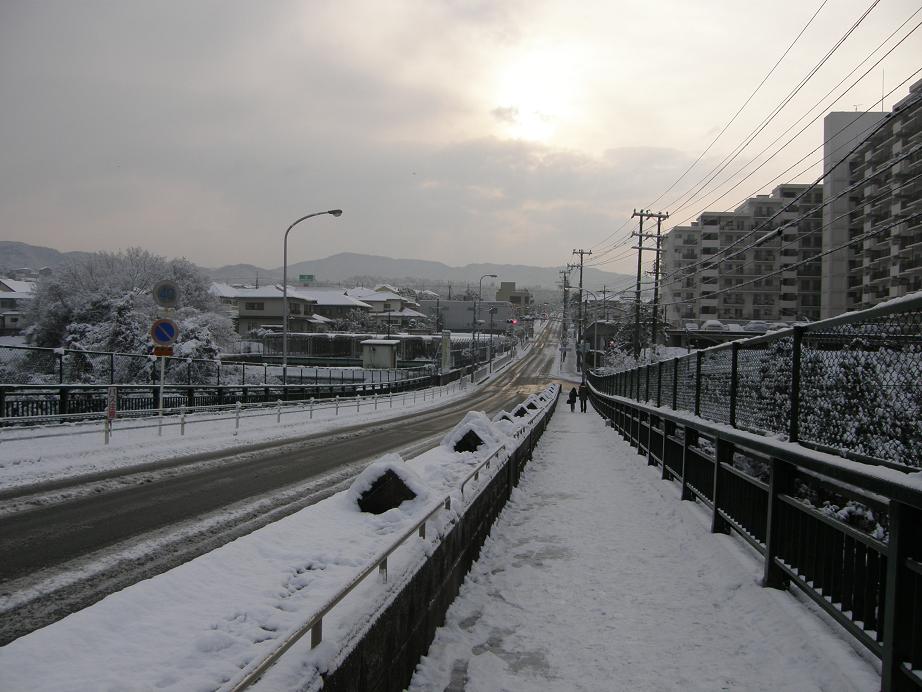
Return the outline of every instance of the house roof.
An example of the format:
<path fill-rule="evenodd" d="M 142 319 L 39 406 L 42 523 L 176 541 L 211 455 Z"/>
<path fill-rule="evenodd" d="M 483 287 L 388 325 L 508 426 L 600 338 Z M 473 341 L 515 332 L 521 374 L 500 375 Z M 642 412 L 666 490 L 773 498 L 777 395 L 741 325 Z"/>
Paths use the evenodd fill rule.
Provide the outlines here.
<path fill-rule="evenodd" d="M 240 287 L 216 282 L 211 285 L 210 290 L 213 294 L 222 298 L 235 299 L 281 299 L 283 295 L 282 289 L 276 285 L 268 285 L 257 288 L 251 287 Z M 308 302 L 313 302 L 309 297 L 297 294 L 293 288 L 288 291 L 288 299 L 301 300 Z"/>
<path fill-rule="evenodd" d="M 9 290 L 4 292 L 14 292 L 27 294 L 31 294 L 34 290 L 35 282 L 17 280 L 0 277 L 0 286 L 5 287 Z"/>
<path fill-rule="evenodd" d="M 7 300 L 7 299 L 20 300 L 30 300 L 34 297 L 31 292 L 11 291 L 0 291 L 0 298 Z"/>
<path fill-rule="evenodd" d="M 385 290 L 377 290 L 364 287 L 358 287 L 351 289 L 347 289 L 346 294 L 353 297 L 366 302 L 382 302 L 390 300 L 397 300 L 406 301 L 404 297 L 392 292 Z"/>
<path fill-rule="evenodd" d="M 346 294 L 343 290 L 339 289 L 299 288 L 289 289 L 289 295 L 297 294 L 306 298 L 314 302 L 319 306 L 349 306 L 359 308 L 368 308 L 372 307 L 368 303 Z"/>
<path fill-rule="evenodd" d="M 372 316 L 379 319 L 382 318 L 387 318 L 387 316 L 405 318 L 423 318 L 427 316 L 409 308 L 404 308 L 400 310 L 390 311 L 375 313 Z"/>

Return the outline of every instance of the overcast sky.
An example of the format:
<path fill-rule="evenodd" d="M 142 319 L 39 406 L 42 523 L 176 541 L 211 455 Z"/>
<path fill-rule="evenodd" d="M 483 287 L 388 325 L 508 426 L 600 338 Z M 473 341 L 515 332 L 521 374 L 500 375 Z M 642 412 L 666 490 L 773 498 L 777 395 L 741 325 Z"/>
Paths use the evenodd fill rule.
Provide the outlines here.
<path fill-rule="evenodd" d="M 259 1 L 1 0 L 0 13 L 0 238 L 68 250 L 118 249 L 135 245 L 209 266 L 246 262 L 273 268 L 281 264 L 283 229 L 305 213 L 341 206 L 344 215 L 309 220 L 292 233 L 288 255 L 295 261 L 348 252 L 437 260 L 453 265 L 481 262 L 563 265 L 574 248 L 593 248 L 609 270 L 630 272 L 634 261 L 621 250 L 600 254 L 631 227 L 622 225 L 633 209 L 648 206 L 700 155 L 820 6 L 823 0 L 782 0 L 765 4 L 736 0 L 555 0 L 311 2 Z M 653 206 L 666 210 L 771 112 L 871 4 L 869 0 L 830 0 L 738 119 L 683 181 Z M 919 8 L 919 0 L 882 0 L 810 82 L 725 172 L 729 177 L 800 117 Z M 769 190 L 780 172 L 822 142 L 821 118 L 782 153 L 728 195 L 705 194 L 673 215 L 675 223 L 709 209 L 728 209 L 753 192 Z M 922 65 L 922 28 L 830 109 L 868 108 Z M 783 177 L 782 182 L 808 180 L 817 154 Z M 871 64 L 871 59 L 809 115 L 820 113 Z M 922 21 L 920 12 L 874 58 Z M 908 93 L 908 82 L 884 100 L 886 109 Z"/>

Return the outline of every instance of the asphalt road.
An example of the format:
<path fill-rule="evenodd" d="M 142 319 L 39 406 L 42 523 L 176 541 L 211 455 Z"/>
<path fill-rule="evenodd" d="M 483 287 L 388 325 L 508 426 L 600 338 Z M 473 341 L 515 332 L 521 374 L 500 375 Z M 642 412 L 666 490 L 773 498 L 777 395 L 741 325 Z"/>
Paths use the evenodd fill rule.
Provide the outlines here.
<path fill-rule="evenodd" d="M 270 498 L 313 478 L 321 479 L 342 467 L 400 449 L 447 431 L 469 410 L 483 410 L 491 414 L 513 406 L 552 381 L 553 350 L 543 348 L 552 330 L 547 328 L 529 354 L 468 397 L 422 413 L 414 413 L 367 425 L 350 427 L 229 454 L 215 455 L 204 465 L 205 456 L 148 465 L 141 470 L 117 473 L 119 482 L 92 493 L 74 493 L 76 498 L 4 517 L 0 545 L 0 597 L 29 586 L 30 577 L 66 572 L 68 565 L 105 553 L 106 547 L 119 546 L 152 534 L 169 532 L 170 527 L 193 524 L 197 517 L 210 516 L 254 498 Z M 0 644 L 91 603 L 119 588 L 162 571 L 280 517 L 278 511 L 262 519 L 250 517 L 197 544 L 191 540 L 167 560 L 161 554 L 131 559 L 132 568 L 93 580 L 95 585 L 79 584 L 35 600 L 17 612 L 2 613 L 8 625 L 0 628 Z M 321 492 L 301 502 L 288 503 L 281 516 L 330 494 Z M 69 485 L 106 480 L 99 475 Z M 16 615 L 17 624 L 9 625 L 11 616 Z M 159 469 L 169 473 L 150 473 Z"/>

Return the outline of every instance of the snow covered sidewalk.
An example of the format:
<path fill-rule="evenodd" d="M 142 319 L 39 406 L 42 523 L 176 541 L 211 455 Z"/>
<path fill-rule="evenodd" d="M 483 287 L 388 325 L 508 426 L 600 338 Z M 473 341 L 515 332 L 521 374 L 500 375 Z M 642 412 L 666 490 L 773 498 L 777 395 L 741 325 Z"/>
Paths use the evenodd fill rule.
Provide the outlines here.
<path fill-rule="evenodd" d="M 676 484 L 666 482 L 593 413 L 573 414 L 561 403 L 510 503 L 503 512 L 428 653 L 417 669 L 411 691 L 586 690 L 623 690 L 637 692 L 668 690 L 786 690 L 790 692 L 876 690 L 880 685 L 877 672 L 832 625 L 824 622 L 790 593 L 759 587 L 760 565 L 738 539 L 710 533 L 702 506 L 678 501 Z"/>

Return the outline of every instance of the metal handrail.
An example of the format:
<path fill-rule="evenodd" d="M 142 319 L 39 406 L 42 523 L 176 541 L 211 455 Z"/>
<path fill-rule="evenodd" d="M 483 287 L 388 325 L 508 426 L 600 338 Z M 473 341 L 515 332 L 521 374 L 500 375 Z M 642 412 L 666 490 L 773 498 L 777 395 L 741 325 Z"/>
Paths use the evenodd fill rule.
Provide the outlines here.
<path fill-rule="evenodd" d="M 875 473 L 860 462 L 842 458 L 836 462 L 826 460 L 818 453 L 794 443 L 785 442 L 697 417 L 692 414 L 650 405 L 617 395 L 608 395 L 594 388 L 590 382 L 590 389 L 596 397 L 636 408 L 670 421 L 706 433 L 742 448 L 753 451 L 770 458 L 781 456 L 784 460 L 808 470 L 852 485 L 863 490 L 879 494 L 922 510 L 922 491 L 909 483 L 900 483 L 881 473 Z M 918 470 L 911 466 L 904 469 L 889 469 L 895 472 L 905 472 L 907 476 Z"/>
<path fill-rule="evenodd" d="M 354 577 L 329 600 L 321 608 L 310 620 L 288 635 L 279 646 L 250 671 L 244 673 L 231 689 L 234 692 L 246 689 L 255 682 L 286 652 L 309 631 L 311 632 L 311 649 L 315 648 L 322 639 L 322 622 L 324 617 L 369 575 L 377 568 L 386 581 L 386 562 L 388 557 L 413 534 L 419 532 L 420 537 L 425 537 L 425 524 L 438 510 L 450 508 L 450 497 L 447 496 L 424 517 L 385 550 L 360 573 Z"/>
<path fill-rule="evenodd" d="M 163 409 L 165 415 L 169 415 L 202 411 L 218 411 L 228 409 L 235 409 L 238 403 L 244 408 L 277 407 L 280 401 L 284 407 L 306 407 L 310 399 L 296 399 L 261 402 L 237 402 L 226 404 L 191 406 L 170 406 Z M 38 416 L 0 416 L 0 422 L 7 423 L 54 421 L 92 421 L 106 416 L 105 410 L 79 413 L 53 414 Z M 390 394 L 403 394 L 407 390 L 395 392 L 391 387 L 385 387 L 371 394 L 342 397 L 340 401 L 350 401 L 371 399 L 376 396 L 385 397 Z M 146 413 L 153 417 L 159 415 L 160 409 L 125 409 L 117 411 L 120 417 L 133 418 L 144 418 Z M 103 389 L 113 386 L 118 388 L 131 387 L 150 390 L 150 385 L 86 385 Z M 282 385 L 264 387 L 260 384 L 251 386 L 260 389 L 270 389 L 281 388 Z M 416 378 L 399 382 L 408 383 L 430 379 L 428 378 Z M 29 385 L 43 389 L 61 389 L 56 387 Z M 319 400 L 321 402 L 331 401 L 330 396 Z M 436 389 L 447 385 L 437 385 L 426 389 Z M 226 387 L 230 389 L 239 389 L 240 385 Z M 191 385 L 203 389 L 213 387 Z M 175 385 L 166 385 L 167 391 Z M 187 384 L 174 386 L 188 388 Z M 304 385 L 303 388 L 313 387 L 316 385 Z M 319 385 L 320 388 L 327 388 L 327 385 Z M 350 385 L 356 388 L 363 385 Z M 315 408 L 324 408 L 321 404 Z"/>
<path fill-rule="evenodd" d="M 485 467 L 489 468 L 491 461 L 497 456 L 499 452 L 506 449 L 505 445 L 501 445 L 490 454 L 488 458 L 479 464 L 472 473 L 467 476 L 461 485 L 460 491 L 463 497 L 465 485 L 470 481 L 478 479 L 480 471 Z"/>

